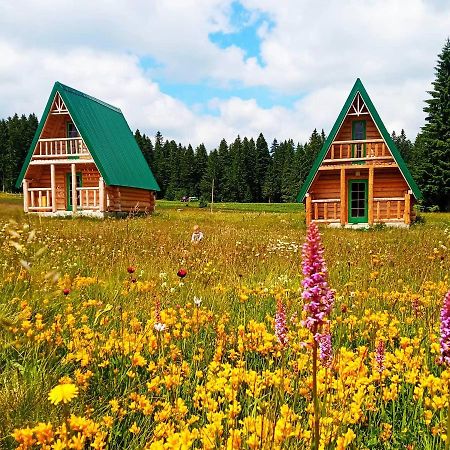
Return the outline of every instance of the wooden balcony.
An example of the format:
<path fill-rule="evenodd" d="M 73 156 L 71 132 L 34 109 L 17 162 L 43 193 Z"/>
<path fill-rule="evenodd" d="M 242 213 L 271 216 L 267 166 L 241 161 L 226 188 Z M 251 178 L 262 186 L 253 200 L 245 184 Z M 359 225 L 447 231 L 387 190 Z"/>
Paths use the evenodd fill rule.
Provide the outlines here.
<path fill-rule="evenodd" d="M 375 139 L 371 140 L 358 140 L 334 141 L 323 162 L 328 164 L 333 163 L 342 163 L 360 161 L 366 161 L 370 160 L 375 161 L 390 160 L 392 157 L 383 139 Z"/>
<path fill-rule="evenodd" d="M 82 138 L 79 137 L 75 138 L 66 138 L 44 139 L 39 139 L 33 158 L 41 159 L 42 158 L 58 158 L 77 157 L 88 156 L 89 152 Z"/>

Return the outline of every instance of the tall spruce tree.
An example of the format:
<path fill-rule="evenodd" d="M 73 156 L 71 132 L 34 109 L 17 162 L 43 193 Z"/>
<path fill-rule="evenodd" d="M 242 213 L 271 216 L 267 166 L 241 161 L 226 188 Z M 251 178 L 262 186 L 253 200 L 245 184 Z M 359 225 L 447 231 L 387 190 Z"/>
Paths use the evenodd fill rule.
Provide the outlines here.
<path fill-rule="evenodd" d="M 439 56 L 435 70 L 435 79 L 432 90 L 428 92 L 431 98 L 427 99 L 424 110 L 427 114 L 426 121 L 422 134 L 423 142 L 426 152 L 424 166 L 421 171 L 421 177 L 418 181 L 423 193 L 425 202 L 428 206 L 437 205 L 440 210 L 450 211 L 450 39 L 447 40 Z"/>
<path fill-rule="evenodd" d="M 269 166 L 271 162 L 270 154 L 269 150 L 268 145 L 262 133 L 260 133 L 257 139 L 256 144 L 256 153 L 257 157 L 255 170 L 257 179 L 257 193 L 255 201 L 260 202 L 264 200 L 263 192 Z"/>

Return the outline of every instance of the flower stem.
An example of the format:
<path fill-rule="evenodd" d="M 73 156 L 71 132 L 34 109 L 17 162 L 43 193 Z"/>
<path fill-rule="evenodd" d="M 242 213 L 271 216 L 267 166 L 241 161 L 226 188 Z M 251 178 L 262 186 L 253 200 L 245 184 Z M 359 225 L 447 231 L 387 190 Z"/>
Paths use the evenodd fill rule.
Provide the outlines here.
<path fill-rule="evenodd" d="M 448 392 L 448 401 L 447 418 L 447 422 L 446 439 L 445 450 L 449 450 L 450 448 L 450 383 L 449 381 Z"/>
<path fill-rule="evenodd" d="M 319 402 L 317 390 L 317 367 L 318 351 L 318 347 L 315 337 L 313 343 L 313 363 L 312 372 L 313 380 L 313 392 L 314 414 L 314 424 L 313 435 L 312 450 L 318 450 L 319 446 L 320 434 L 320 419 Z"/>

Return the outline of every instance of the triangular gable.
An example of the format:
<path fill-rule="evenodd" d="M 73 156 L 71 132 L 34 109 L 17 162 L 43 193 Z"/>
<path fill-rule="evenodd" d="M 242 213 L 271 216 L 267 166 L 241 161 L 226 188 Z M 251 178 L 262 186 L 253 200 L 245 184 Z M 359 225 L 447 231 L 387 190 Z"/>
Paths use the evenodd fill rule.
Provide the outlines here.
<path fill-rule="evenodd" d="M 52 106 L 58 94 L 62 101 L 90 152 L 96 165 L 107 185 L 124 186 L 159 191 L 159 187 L 122 113 L 119 109 L 60 83 L 56 82 L 51 93 L 42 117 L 18 179 L 15 186 L 20 187 L 25 173 Z"/>
<path fill-rule="evenodd" d="M 311 169 L 297 197 L 297 202 L 302 202 L 314 179 L 331 145 L 339 131 L 344 120 L 349 112 L 359 113 L 364 112 L 364 109 L 354 111 L 353 103 L 359 93 L 364 104 L 376 125 L 410 189 L 413 193 L 416 199 L 421 198 L 421 192 L 411 175 L 409 170 L 394 143 L 390 135 L 386 129 L 378 113 L 360 79 L 358 78 L 355 83 L 334 125 L 323 146 L 315 160 Z"/>

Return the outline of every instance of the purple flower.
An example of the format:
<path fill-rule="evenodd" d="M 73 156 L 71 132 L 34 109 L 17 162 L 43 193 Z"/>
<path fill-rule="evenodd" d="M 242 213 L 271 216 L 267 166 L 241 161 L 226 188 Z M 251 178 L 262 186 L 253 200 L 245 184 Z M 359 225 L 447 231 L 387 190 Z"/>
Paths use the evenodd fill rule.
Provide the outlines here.
<path fill-rule="evenodd" d="M 277 308 L 275 318 L 275 334 L 279 342 L 283 348 L 287 346 L 288 342 L 287 332 L 288 332 L 287 326 L 285 306 L 284 305 L 281 298 L 277 298 Z"/>
<path fill-rule="evenodd" d="M 385 344 L 383 340 L 380 340 L 377 345 L 376 350 L 375 359 L 377 363 L 377 369 L 379 373 L 382 373 L 385 369 L 384 363 L 385 359 Z"/>
<path fill-rule="evenodd" d="M 324 367 L 331 367 L 332 359 L 332 344 L 331 335 L 328 331 L 322 334 L 318 333 L 314 337 L 319 346 L 320 354 L 320 359 Z"/>
<path fill-rule="evenodd" d="M 328 274 L 326 264 L 323 257 L 324 250 L 321 242 L 319 230 L 315 222 L 309 225 L 305 244 L 303 245 L 302 258 L 302 272 L 304 276 L 302 283 L 304 289 L 302 295 L 305 302 L 304 309 L 307 313 L 307 317 L 303 324 L 315 334 L 318 328 L 324 324 L 331 311 L 334 301 L 334 291 L 329 288 L 328 281 Z"/>
<path fill-rule="evenodd" d="M 440 361 L 445 364 L 450 364 L 450 289 L 445 295 L 440 317 L 441 321 L 440 328 L 440 332 L 441 336 L 440 341 L 440 350 L 441 354 Z"/>

